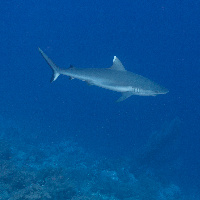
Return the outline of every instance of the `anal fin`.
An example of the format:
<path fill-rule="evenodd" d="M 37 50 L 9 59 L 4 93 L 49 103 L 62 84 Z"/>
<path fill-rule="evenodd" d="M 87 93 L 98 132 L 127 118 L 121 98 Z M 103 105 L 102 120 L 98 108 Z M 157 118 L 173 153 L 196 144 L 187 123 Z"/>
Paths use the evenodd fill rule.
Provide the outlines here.
<path fill-rule="evenodd" d="M 73 80 L 74 78 L 70 76 L 69 79 L 69 80 Z"/>
<path fill-rule="evenodd" d="M 94 85 L 95 84 L 91 81 L 86 81 L 86 83 L 90 86 Z"/>

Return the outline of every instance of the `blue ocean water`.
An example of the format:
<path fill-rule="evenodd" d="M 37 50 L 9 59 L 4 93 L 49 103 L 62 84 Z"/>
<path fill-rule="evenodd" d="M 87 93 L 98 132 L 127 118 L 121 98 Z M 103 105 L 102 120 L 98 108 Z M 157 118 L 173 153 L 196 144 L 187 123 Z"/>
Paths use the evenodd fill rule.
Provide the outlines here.
<path fill-rule="evenodd" d="M 10 0 L 1 2 L 0 15 L 0 38 L 1 44 L 0 53 L 1 57 L 0 90 L 1 96 L 0 100 L 1 134 L 2 139 L 8 141 L 11 149 L 15 149 L 15 145 L 20 137 L 22 151 L 27 153 L 28 145 L 44 145 L 53 145 L 52 149 L 62 142 L 73 138 L 77 145 L 98 159 L 127 161 L 127 170 L 139 179 L 144 174 L 150 175 L 160 182 L 175 184 L 179 187 L 183 194 L 191 197 L 186 199 L 199 199 L 198 191 L 200 187 L 200 134 L 200 115 L 199 93 L 200 58 L 200 40 L 199 11 L 200 1 L 195 0 L 189 1 L 157 1 L 153 0 L 101 1 L 94 0 L 76 1 L 40 1 Z M 111 67 L 114 55 L 122 61 L 126 69 L 149 78 L 169 89 L 169 94 L 150 97 L 133 96 L 120 103 L 115 102 L 120 97 L 119 93 L 88 85 L 78 80 L 69 81 L 66 76 L 61 76 L 50 85 L 51 71 L 37 50 L 39 46 L 58 66 L 67 68 L 71 64 L 77 67 Z M 115 169 L 108 167 L 110 171 L 104 166 L 102 171 L 97 167 L 99 174 L 104 177 L 116 178 L 115 172 L 122 164 L 118 162 Z M 102 196 L 112 191 L 98 190 Z M 116 195 L 116 199 L 133 198 Z M 4 131 L 13 126 L 17 131 Z M 13 155 L 20 155 L 17 149 Z M 8 197 L 1 197 L 1 199 L 8 199 Z M 0 178 L 1 184 L 5 183 Z M 58 151 L 54 151 L 55 156 Z M 140 162 L 136 166 L 135 162 Z"/>

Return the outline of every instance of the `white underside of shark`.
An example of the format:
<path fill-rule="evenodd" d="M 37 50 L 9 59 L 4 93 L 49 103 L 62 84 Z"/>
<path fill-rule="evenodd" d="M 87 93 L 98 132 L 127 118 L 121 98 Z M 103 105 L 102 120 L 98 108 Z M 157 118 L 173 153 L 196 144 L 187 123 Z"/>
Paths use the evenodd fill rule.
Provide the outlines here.
<path fill-rule="evenodd" d="M 53 71 L 53 75 L 51 81 L 52 82 L 57 79 L 59 75 L 66 75 L 70 77 L 70 79 L 79 79 L 86 82 L 91 85 L 96 85 L 96 86 L 122 93 L 122 96 L 116 101 L 118 102 L 122 101 L 133 95 L 146 96 L 155 96 L 159 94 L 167 94 L 168 90 L 154 82 L 140 75 L 127 71 L 124 67 L 119 59 L 115 55 L 113 61 L 113 65 L 109 68 L 76 68 L 72 66 L 66 69 L 62 69 L 55 65 L 51 59 L 39 48 L 39 50 L 42 55 Z"/>

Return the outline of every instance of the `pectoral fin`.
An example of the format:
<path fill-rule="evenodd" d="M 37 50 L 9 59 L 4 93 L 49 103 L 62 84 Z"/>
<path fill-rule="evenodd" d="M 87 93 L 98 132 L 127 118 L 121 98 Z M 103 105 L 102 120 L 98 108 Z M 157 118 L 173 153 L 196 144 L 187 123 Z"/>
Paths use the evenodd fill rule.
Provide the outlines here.
<path fill-rule="evenodd" d="M 124 100 L 133 95 L 133 93 L 131 92 L 123 92 L 122 95 L 117 101 L 118 102 L 124 101 Z"/>

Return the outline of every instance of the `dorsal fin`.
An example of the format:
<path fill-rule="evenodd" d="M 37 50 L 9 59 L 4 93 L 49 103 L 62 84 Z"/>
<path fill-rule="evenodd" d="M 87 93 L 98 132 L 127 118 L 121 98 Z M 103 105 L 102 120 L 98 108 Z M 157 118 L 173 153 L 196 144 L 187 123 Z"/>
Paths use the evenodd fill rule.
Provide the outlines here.
<path fill-rule="evenodd" d="M 110 68 L 110 69 L 115 70 L 122 71 L 126 71 L 123 65 L 119 59 L 115 56 L 114 55 L 113 64 Z"/>

